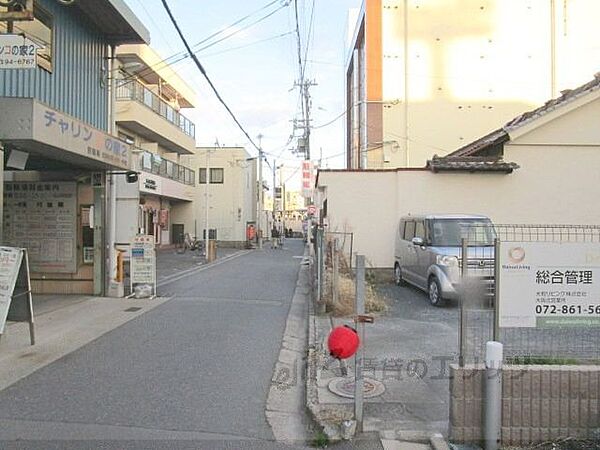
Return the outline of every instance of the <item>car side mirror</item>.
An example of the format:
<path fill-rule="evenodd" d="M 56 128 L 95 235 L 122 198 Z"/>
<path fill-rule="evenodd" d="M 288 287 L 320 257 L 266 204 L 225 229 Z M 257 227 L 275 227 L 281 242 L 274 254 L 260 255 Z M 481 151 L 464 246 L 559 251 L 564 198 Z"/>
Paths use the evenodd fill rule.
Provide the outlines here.
<path fill-rule="evenodd" d="M 424 246 L 424 240 L 420 237 L 415 237 L 412 239 L 412 243 L 416 246 Z"/>

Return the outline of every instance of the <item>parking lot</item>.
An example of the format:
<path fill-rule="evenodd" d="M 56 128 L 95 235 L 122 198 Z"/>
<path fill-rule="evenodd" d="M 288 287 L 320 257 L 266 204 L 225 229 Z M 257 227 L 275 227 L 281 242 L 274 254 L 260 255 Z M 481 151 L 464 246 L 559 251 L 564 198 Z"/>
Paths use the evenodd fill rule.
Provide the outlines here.
<path fill-rule="evenodd" d="M 388 311 L 376 318 L 375 323 L 366 326 L 365 350 L 365 375 L 384 382 L 386 391 L 379 399 L 367 402 L 365 412 L 372 420 L 379 421 L 378 427 L 400 430 L 447 433 L 449 413 L 449 364 L 457 361 L 459 309 L 456 302 L 447 303 L 440 307 L 431 306 L 427 295 L 419 290 L 409 286 L 397 286 L 392 283 L 382 283 L 377 286 L 377 290 L 386 300 Z"/>

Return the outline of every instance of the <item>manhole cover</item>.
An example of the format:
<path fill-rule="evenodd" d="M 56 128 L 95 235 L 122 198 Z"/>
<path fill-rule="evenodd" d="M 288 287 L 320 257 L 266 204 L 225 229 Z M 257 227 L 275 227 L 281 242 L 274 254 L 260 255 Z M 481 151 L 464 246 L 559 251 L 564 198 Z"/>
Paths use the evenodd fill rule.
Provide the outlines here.
<path fill-rule="evenodd" d="M 130 307 L 123 311 L 128 312 L 136 312 L 142 309 L 142 307 Z"/>
<path fill-rule="evenodd" d="M 355 383 L 354 378 L 337 377 L 331 380 L 328 385 L 329 390 L 333 393 L 342 397 L 349 398 L 354 398 Z M 363 380 L 364 386 L 363 388 L 364 398 L 370 398 L 380 396 L 385 392 L 385 387 L 383 383 L 379 381 L 366 377 Z"/>

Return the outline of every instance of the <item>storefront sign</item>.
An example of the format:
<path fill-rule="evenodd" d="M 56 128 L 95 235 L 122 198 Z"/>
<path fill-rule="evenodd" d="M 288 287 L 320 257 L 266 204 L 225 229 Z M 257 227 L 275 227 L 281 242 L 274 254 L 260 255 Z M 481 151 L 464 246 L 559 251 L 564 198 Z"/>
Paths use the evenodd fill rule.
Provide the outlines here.
<path fill-rule="evenodd" d="M 499 327 L 559 327 L 582 326 L 600 326 L 600 244 L 596 243 L 502 242 L 500 246 L 500 270 L 498 283 L 499 295 Z"/>
<path fill-rule="evenodd" d="M 193 199 L 193 187 L 165 177 L 159 176 L 142 171 L 139 177 L 139 186 L 140 192 L 153 194 L 159 196 L 177 199 L 179 200 L 192 201 Z"/>
<path fill-rule="evenodd" d="M 7 34 L 0 34 L 0 69 L 35 69 L 37 66 L 37 50 L 43 47 L 23 35 Z"/>
<path fill-rule="evenodd" d="M 131 256 L 130 260 L 131 272 L 130 276 L 132 293 L 138 297 L 147 297 L 156 295 L 156 258 L 154 236 L 148 235 L 137 235 L 131 244 Z"/>
<path fill-rule="evenodd" d="M 75 182 L 9 182 L 4 185 L 4 239 L 10 246 L 28 249 L 30 267 L 33 272 L 44 273 L 75 273 L 77 269 L 76 258 L 76 250 L 77 188 Z"/>
<path fill-rule="evenodd" d="M 313 193 L 314 180 L 313 175 L 313 162 L 306 160 L 302 162 L 302 188 L 303 196 L 307 198 L 312 197 Z"/>

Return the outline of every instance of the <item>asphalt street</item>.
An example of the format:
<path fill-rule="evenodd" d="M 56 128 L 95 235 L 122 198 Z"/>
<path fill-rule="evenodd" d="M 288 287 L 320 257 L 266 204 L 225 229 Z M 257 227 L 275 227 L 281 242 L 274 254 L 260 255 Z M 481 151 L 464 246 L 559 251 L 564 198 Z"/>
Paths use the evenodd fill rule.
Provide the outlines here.
<path fill-rule="evenodd" d="M 124 449 L 198 448 L 217 449 L 274 449 L 287 447 L 275 441 L 265 415 L 265 406 L 304 250 L 302 240 L 287 240 L 284 249 L 272 250 L 266 246 L 264 250 L 244 252 L 161 285 L 161 294 L 172 299 L 10 386 L 0 393 L 0 448 L 47 449 Z M 381 448 L 377 441 L 370 440 L 345 445 L 341 448 Z M 305 442 L 298 442 L 297 448 L 305 448 Z"/>

